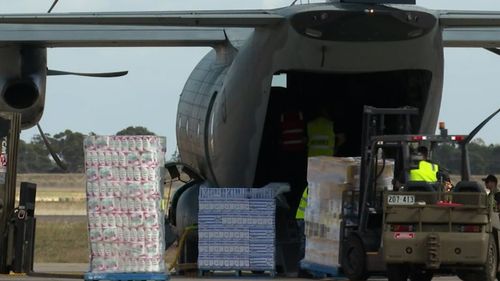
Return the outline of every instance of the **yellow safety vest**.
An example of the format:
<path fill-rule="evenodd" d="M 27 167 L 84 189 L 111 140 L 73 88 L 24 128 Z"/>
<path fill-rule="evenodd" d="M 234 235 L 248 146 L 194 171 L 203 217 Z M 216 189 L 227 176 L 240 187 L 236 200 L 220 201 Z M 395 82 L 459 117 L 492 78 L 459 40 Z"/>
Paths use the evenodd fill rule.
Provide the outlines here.
<path fill-rule="evenodd" d="M 308 187 L 306 187 L 303 193 L 300 201 L 299 206 L 296 213 L 296 219 L 304 219 L 305 210 L 307 206 L 308 191 Z"/>
<path fill-rule="evenodd" d="M 322 117 L 320 117 L 311 121 L 307 124 L 308 140 L 308 157 L 319 156 L 323 155 L 326 156 L 333 156 L 334 152 L 335 140 L 334 130 L 332 121 Z"/>
<path fill-rule="evenodd" d="M 410 181 L 418 181 L 433 182 L 437 182 L 437 173 L 439 168 L 437 164 L 435 164 L 425 161 L 420 161 L 419 163 L 419 167 L 418 169 L 414 169 L 410 171 Z"/>

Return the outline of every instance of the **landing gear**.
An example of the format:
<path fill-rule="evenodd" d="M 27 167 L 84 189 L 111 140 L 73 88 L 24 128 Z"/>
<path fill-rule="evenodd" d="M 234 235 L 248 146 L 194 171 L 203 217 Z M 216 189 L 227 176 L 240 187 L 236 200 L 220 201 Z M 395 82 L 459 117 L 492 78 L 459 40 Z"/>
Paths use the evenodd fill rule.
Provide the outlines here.
<path fill-rule="evenodd" d="M 165 243 L 168 247 L 177 240 L 179 241 L 178 257 L 176 267 L 177 274 L 182 274 L 196 269 L 196 263 L 198 255 L 197 219 L 198 217 L 198 197 L 199 187 L 202 183 L 204 179 L 191 167 L 183 163 L 171 162 L 164 165 L 171 177 L 165 182 L 168 186 L 167 197 L 167 202 L 169 202 L 168 215 L 166 220 L 165 237 Z M 179 181 L 184 184 L 172 194 L 171 190 L 174 182 Z"/>
<path fill-rule="evenodd" d="M 342 267 L 346 276 L 352 281 L 363 281 L 367 280 L 368 276 L 366 265 L 366 255 L 363 243 L 357 236 L 351 235 L 348 239 L 343 252 L 342 261 Z"/>

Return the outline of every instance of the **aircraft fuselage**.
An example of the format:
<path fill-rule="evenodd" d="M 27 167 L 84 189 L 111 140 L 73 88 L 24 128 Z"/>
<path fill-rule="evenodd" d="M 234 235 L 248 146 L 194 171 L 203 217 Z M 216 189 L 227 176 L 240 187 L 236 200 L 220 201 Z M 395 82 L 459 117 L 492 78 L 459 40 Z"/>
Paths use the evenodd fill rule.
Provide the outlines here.
<path fill-rule="evenodd" d="M 288 19 L 275 27 L 257 28 L 248 35 L 247 41 L 237 40 L 244 36 L 240 31 L 227 31 L 231 44 L 223 45 L 206 55 L 193 71 L 184 88 L 178 108 L 177 127 L 177 140 L 182 161 L 193 166 L 215 186 L 255 186 L 266 182 L 262 169 L 272 168 L 272 163 L 279 164 L 279 155 L 270 156 L 262 150 L 269 146 L 271 152 L 273 134 L 265 134 L 272 118 L 284 103 L 294 103 L 306 112 L 306 118 L 312 118 L 320 105 L 327 106 L 336 124 L 345 131 L 349 145 L 337 154 L 345 156 L 360 156 L 359 145 L 361 134 L 361 112 L 363 104 L 384 107 L 416 106 L 422 111 L 417 126 L 421 132 L 431 133 L 435 130 L 441 101 L 443 78 L 443 46 L 439 26 L 433 14 L 414 6 L 399 6 L 391 7 L 355 4 L 329 4 L 289 6 L 276 11 Z M 273 98 L 273 74 L 286 74 L 285 98 Z"/>

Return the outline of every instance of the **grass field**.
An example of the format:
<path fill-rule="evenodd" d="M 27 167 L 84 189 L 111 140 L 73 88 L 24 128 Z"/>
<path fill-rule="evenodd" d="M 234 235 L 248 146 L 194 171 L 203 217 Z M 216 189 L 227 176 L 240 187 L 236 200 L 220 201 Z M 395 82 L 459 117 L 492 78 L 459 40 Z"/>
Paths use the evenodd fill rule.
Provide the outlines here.
<path fill-rule="evenodd" d="M 35 263 L 89 263 L 89 245 L 87 231 L 87 221 L 86 217 L 70 217 L 59 216 L 55 217 L 40 217 L 37 222 L 35 238 Z M 177 248 L 173 246 L 165 252 L 165 258 L 166 262 L 172 262 L 174 258 Z"/>
<path fill-rule="evenodd" d="M 24 181 L 36 183 L 38 188 L 44 189 L 48 188 L 53 189 L 59 189 L 63 190 L 70 189 L 78 189 L 85 190 L 85 175 L 82 173 L 75 173 L 53 174 L 33 173 L 31 174 L 18 174 L 17 179 L 18 187 L 20 182 Z"/>
<path fill-rule="evenodd" d="M 83 174 L 20 174 L 17 178 L 17 186 L 19 187 L 22 181 L 32 182 L 37 184 L 37 190 L 35 208 L 35 215 L 37 218 L 37 223 L 35 237 L 35 263 L 89 263 L 89 249 L 86 208 L 85 178 Z M 175 255 L 176 248 L 172 247 L 166 251 L 166 261 L 172 261 Z"/>
<path fill-rule="evenodd" d="M 64 215 L 62 216 L 86 215 L 86 184 L 84 174 L 19 174 L 17 177 L 17 185 L 18 189 L 16 199 L 19 197 L 19 187 L 21 182 L 31 182 L 37 184 L 36 199 L 35 215 Z M 179 183 L 176 183 L 173 188 L 171 194 L 179 187 Z M 165 196 L 168 194 L 168 187 L 166 187 Z"/>
<path fill-rule="evenodd" d="M 86 217 L 78 219 L 67 217 L 62 217 L 54 219 L 38 219 L 35 236 L 35 263 L 45 263 L 49 262 L 66 263 L 88 263 L 89 257 L 87 227 L 87 222 Z"/>

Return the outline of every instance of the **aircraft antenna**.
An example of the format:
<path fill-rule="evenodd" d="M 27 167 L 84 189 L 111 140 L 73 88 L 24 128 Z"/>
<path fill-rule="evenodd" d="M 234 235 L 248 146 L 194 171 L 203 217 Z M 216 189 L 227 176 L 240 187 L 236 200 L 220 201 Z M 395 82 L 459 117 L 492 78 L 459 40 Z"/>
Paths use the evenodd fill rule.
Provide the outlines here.
<path fill-rule="evenodd" d="M 54 0 L 54 1 L 49 9 L 47 13 L 51 13 L 51 12 L 58 2 L 60 0 Z"/>
<path fill-rule="evenodd" d="M 290 6 L 294 6 L 295 4 L 298 0 L 294 0 L 291 4 Z"/>

